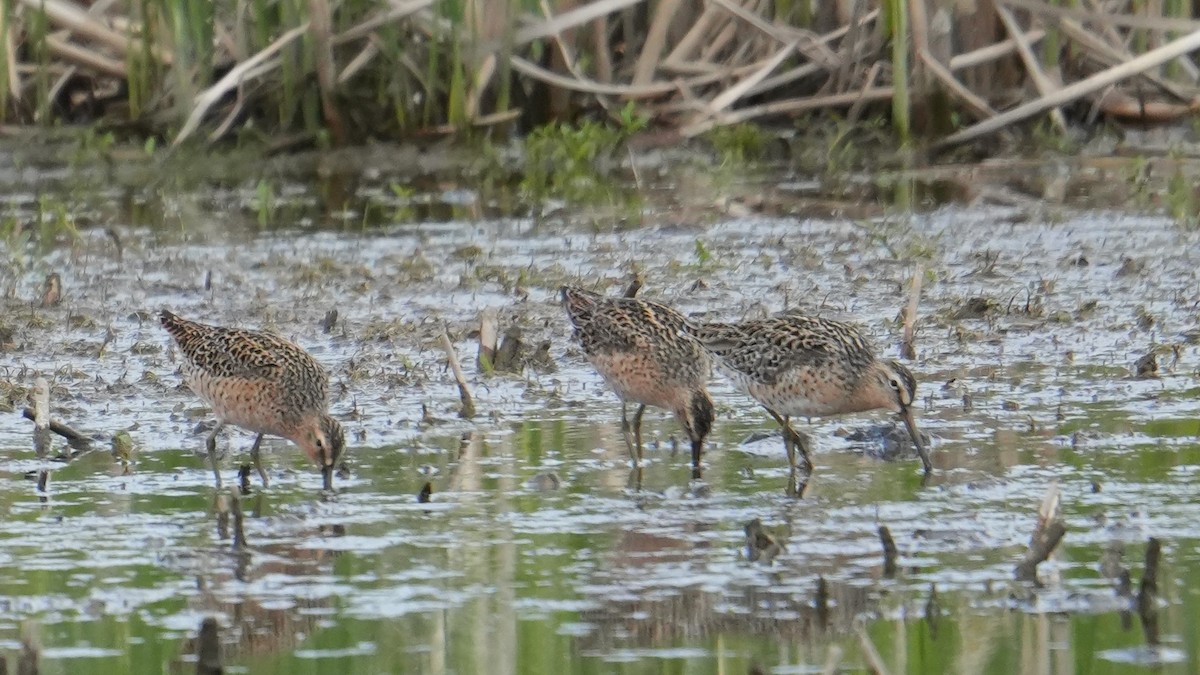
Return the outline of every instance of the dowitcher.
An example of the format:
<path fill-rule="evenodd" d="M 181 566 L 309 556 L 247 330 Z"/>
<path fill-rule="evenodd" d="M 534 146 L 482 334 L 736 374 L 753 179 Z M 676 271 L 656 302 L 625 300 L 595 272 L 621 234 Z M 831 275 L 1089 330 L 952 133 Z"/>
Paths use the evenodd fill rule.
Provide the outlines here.
<path fill-rule="evenodd" d="M 207 436 L 206 445 L 218 487 L 221 480 L 216 451 L 216 437 L 228 423 L 257 433 L 250 455 L 265 486 L 267 479 L 260 462 L 259 448 L 264 436 L 269 434 L 290 440 L 304 450 L 310 459 L 321 466 L 324 488 L 331 490 L 334 467 L 344 448 L 344 434 L 339 422 L 328 414 L 328 375 L 318 362 L 302 348 L 283 338 L 266 332 L 232 329 L 188 321 L 164 309 L 160 315 L 161 324 L 171 335 L 183 356 L 182 372 L 187 385 L 211 407 L 217 419 L 217 425 Z"/>
<path fill-rule="evenodd" d="M 917 382 L 911 372 L 899 362 L 878 358 L 860 331 L 852 324 L 795 314 L 786 314 L 765 319 L 733 323 L 685 323 L 685 331 L 700 342 L 714 357 L 718 369 L 729 377 L 738 388 L 759 402 L 782 427 L 785 447 L 794 478 L 798 449 L 807 471 L 811 473 L 812 463 L 804 439 L 789 425 L 792 416 L 817 417 L 881 409 L 887 409 L 899 413 L 916 447 L 927 475 L 933 470 L 928 454 L 921 441 L 911 410 Z"/>
<path fill-rule="evenodd" d="M 711 374 L 711 359 L 700 345 L 684 333 L 685 319 L 680 313 L 664 305 L 634 298 L 612 298 L 574 287 L 563 287 L 560 292 L 565 309 L 574 327 L 574 333 L 589 361 L 621 401 L 623 435 L 635 467 L 640 467 L 642 458 L 641 420 L 647 405 L 671 411 L 691 441 L 693 475 L 698 477 L 704 440 L 711 430 L 714 414 L 712 400 L 706 390 L 706 383 Z M 630 402 L 639 405 L 631 422 L 626 413 Z"/>

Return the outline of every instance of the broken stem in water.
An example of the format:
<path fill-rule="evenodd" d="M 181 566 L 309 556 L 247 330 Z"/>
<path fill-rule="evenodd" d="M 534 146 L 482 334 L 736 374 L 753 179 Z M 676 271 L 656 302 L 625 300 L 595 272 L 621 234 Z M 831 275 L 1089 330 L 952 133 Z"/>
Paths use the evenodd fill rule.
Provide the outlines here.
<path fill-rule="evenodd" d="M 441 346 L 447 355 L 449 363 L 458 387 L 462 404 L 459 414 L 462 419 L 472 419 L 475 413 L 475 408 L 470 390 L 447 329 L 444 325 L 441 337 Z"/>

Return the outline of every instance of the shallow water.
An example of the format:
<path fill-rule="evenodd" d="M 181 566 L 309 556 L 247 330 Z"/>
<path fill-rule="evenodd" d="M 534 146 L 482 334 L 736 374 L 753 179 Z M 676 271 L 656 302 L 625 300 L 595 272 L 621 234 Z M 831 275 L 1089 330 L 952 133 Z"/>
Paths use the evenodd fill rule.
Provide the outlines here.
<path fill-rule="evenodd" d="M 1111 212 L 1024 213 L 1011 210 L 954 208 L 862 222 L 755 217 L 679 226 L 669 214 L 650 214 L 644 227 L 616 230 L 515 219 L 371 224 L 329 231 L 328 222 L 262 230 L 247 202 L 223 212 L 165 199 L 157 222 L 146 226 L 114 196 L 96 204 L 94 219 L 118 230 L 121 252 L 100 225 L 80 228 L 80 240 L 29 254 L 0 274 L 0 290 L 11 290 L 0 325 L 0 390 L 15 407 L 0 432 L 0 652 L 15 653 L 23 635 L 35 635 L 45 673 L 186 672 L 200 619 L 217 615 L 230 673 L 600 673 L 801 673 L 865 669 L 867 640 L 890 672 L 1125 672 L 1151 665 L 1166 673 L 1200 670 L 1200 506 L 1195 499 L 1200 452 L 1196 370 L 1197 235 L 1164 219 Z M 897 354 L 895 322 L 917 259 L 926 269 L 918 334 L 919 425 L 934 438 L 935 477 L 923 488 L 915 457 L 883 462 L 878 442 L 847 443 L 838 434 L 893 423 L 886 415 L 862 415 L 801 425 L 815 443 L 817 472 L 803 501 L 785 498 L 786 459 L 772 423 L 755 405 L 715 378 L 718 420 L 701 483 L 689 481 L 688 454 L 673 421 L 657 411 L 646 415 L 648 467 L 634 490 L 618 425 L 619 405 L 574 347 L 554 294 L 561 282 L 608 283 L 614 293 L 634 266 L 646 275 L 645 295 L 704 316 L 738 318 L 791 308 L 859 321 L 888 356 Z M 247 545 L 234 548 L 227 490 L 217 494 L 201 450 L 204 409 L 180 382 L 175 357 L 152 313 L 165 306 L 193 319 L 277 330 L 310 349 L 333 373 L 334 409 L 351 438 L 351 477 L 322 499 L 318 474 L 284 441 L 268 444 L 271 486 L 242 498 Z M 97 435 L 130 428 L 140 455 L 126 476 L 104 448 L 57 467 L 46 494 L 23 475 L 44 466 L 32 453 L 23 392 L 39 374 L 53 379 L 53 416 Z M 472 362 L 478 314 L 489 307 L 520 328 L 530 351 L 548 340 L 553 369 L 533 364 L 518 375 L 480 375 Z M 1136 591 L 1148 537 L 1164 541 L 1158 647 L 1148 647 L 1129 603 L 1114 592 L 1113 571 L 1129 567 Z M 1068 531 L 1056 558 L 1040 566 L 1041 587 L 1013 580 L 1049 485 L 1058 484 Z M 457 420 L 458 395 L 436 340 L 445 322 L 464 360 L 480 412 L 473 421 Z M 758 517 L 787 547 L 770 565 L 747 561 L 742 527 Z M 236 431 L 223 435 L 227 486 L 252 437 Z M 60 272 L 67 295 L 60 307 L 38 308 L 43 278 Z M 878 526 L 888 526 L 901 553 L 897 573 L 885 575 Z M 1160 378 L 1134 379 L 1135 361 L 1158 345 Z M 952 319 L 972 296 L 993 302 L 987 317 Z M 14 193 L 7 202 L 12 213 L 27 217 L 36 198 Z M 335 307 L 340 320 L 328 334 L 319 323 Z M 363 202 L 382 203 L 384 191 L 362 189 Z M 301 205 L 317 199 L 298 186 L 290 195 Z M 432 503 L 416 503 L 425 482 L 432 484 Z"/>

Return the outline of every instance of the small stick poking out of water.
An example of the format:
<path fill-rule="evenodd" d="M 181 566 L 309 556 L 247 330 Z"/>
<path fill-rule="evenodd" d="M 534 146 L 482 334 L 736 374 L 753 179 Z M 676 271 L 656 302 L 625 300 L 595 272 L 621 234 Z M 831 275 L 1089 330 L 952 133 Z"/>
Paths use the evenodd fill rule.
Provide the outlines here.
<path fill-rule="evenodd" d="M 900 351 L 902 358 L 910 360 L 916 359 L 915 342 L 915 324 L 917 311 L 922 285 L 924 271 L 922 263 L 917 263 L 912 278 L 908 303 L 904 311 L 903 331 Z"/>
<path fill-rule="evenodd" d="M 1039 564 L 1049 558 L 1067 530 L 1061 519 L 1061 492 L 1056 484 L 1050 484 L 1039 508 L 1037 525 L 1033 534 L 1024 560 L 1015 567 L 1016 578 L 1021 581 L 1037 581 L 1036 569 Z"/>
<path fill-rule="evenodd" d="M 418 503 L 428 503 L 431 501 L 432 491 L 432 486 L 431 482 L 426 482 L 423 486 L 418 495 L 417 498 Z"/>
<path fill-rule="evenodd" d="M 523 349 L 522 332 L 520 328 L 514 325 L 505 330 L 503 337 L 495 353 L 494 365 L 496 370 L 507 372 L 516 372 L 520 370 L 521 353 Z"/>
<path fill-rule="evenodd" d="M 498 328 L 498 312 L 493 308 L 487 308 L 482 311 L 480 318 L 479 349 L 477 360 L 477 366 L 483 373 L 490 373 L 494 368 L 499 337 Z"/>
<path fill-rule="evenodd" d="M 644 284 L 643 276 L 640 271 L 636 271 L 631 276 L 630 281 L 623 294 L 623 297 L 628 298 L 634 298 L 638 293 Z"/>
<path fill-rule="evenodd" d="M 215 618 L 209 617 L 202 621 L 197 642 L 197 666 L 196 671 L 197 675 L 221 675 L 223 671 L 220 658 L 219 627 Z"/>
<path fill-rule="evenodd" d="M 325 315 L 321 323 L 321 327 L 324 333 L 330 333 L 336 326 L 339 316 L 338 310 L 335 308 L 328 311 Z"/>
<path fill-rule="evenodd" d="M 1035 535 L 1035 540 L 1028 550 L 1023 560 L 1015 567 L 1015 575 L 1018 581 L 1036 581 L 1037 576 L 1036 569 L 1039 564 L 1049 558 L 1066 532 L 1065 526 L 1061 521 L 1055 520 L 1044 529 Z"/>
<path fill-rule="evenodd" d="M 51 419 L 48 425 L 49 431 L 66 439 L 70 447 L 80 453 L 90 450 L 92 441 L 89 437 L 67 425 L 59 421 Z M 36 418 L 37 412 L 32 408 L 25 408 L 22 415 L 27 419 L 34 421 L 36 427 Z"/>
<path fill-rule="evenodd" d="M 1159 634 L 1156 608 L 1159 566 L 1161 555 L 1161 543 L 1159 539 L 1151 537 L 1148 542 L 1146 550 L 1143 575 L 1138 595 L 1138 611 L 1146 641 L 1148 645 L 1155 646 L 1159 645 Z"/>
<path fill-rule="evenodd" d="M 462 419 L 472 419 L 475 414 L 475 408 L 470 390 L 447 329 L 444 325 L 441 337 L 441 345 L 446 354 L 458 387 L 462 404 L 459 414 Z"/>
<path fill-rule="evenodd" d="M 884 559 L 884 573 L 885 577 L 890 578 L 894 576 L 897 570 L 896 559 L 898 556 L 898 551 L 896 545 L 888 527 L 882 524 L 879 528 L 879 535 L 883 549 Z"/>
<path fill-rule="evenodd" d="M 50 446 L 49 394 L 50 388 L 48 382 L 44 377 L 38 377 L 35 381 L 32 389 L 31 396 L 34 407 L 32 418 L 35 425 L 33 441 L 37 457 L 43 458 L 48 454 Z"/>

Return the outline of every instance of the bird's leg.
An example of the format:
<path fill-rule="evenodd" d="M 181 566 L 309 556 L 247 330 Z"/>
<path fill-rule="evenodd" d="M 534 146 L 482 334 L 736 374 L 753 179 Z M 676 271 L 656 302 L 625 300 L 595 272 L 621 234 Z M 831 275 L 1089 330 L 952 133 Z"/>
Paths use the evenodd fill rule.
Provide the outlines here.
<path fill-rule="evenodd" d="M 634 415 L 632 426 L 634 438 L 634 443 L 637 454 L 636 460 L 639 466 L 641 465 L 643 456 L 643 446 L 641 434 L 641 427 L 643 414 L 646 408 L 645 404 L 640 404 Z"/>
<path fill-rule="evenodd" d="M 206 447 L 215 478 L 216 485 L 218 489 L 222 487 L 222 482 L 216 450 L 216 440 L 217 436 L 223 429 L 225 425 L 224 422 L 218 421 L 218 423 L 206 438 Z"/>
<path fill-rule="evenodd" d="M 789 418 L 785 416 L 784 421 L 786 431 L 791 433 L 793 437 L 793 445 L 798 449 L 803 460 L 805 471 L 810 474 L 812 473 L 814 466 L 811 460 L 807 441 L 804 436 L 791 427 Z"/>
<path fill-rule="evenodd" d="M 806 445 L 802 438 L 790 425 L 790 417 L 782 416 L 770 409 L 766 409 L 781 427 L 790 467 L 794 469 L 797 465 L 796 458 L 796 450 L 799 449 L 804 461 L 805 470 L 811 472 L 812 466 Z"/>
<path fill-rule="evenodd" d="M 250 451 L 251 458 L 255 468 L 259 475 L 264 488 L 268 487 L 268 478 L 266 473 L 262 466 L 260 456 L 260 446 L 264 436 L 262 433 L 258 433 Z"/>
<path fill-rule="evenodd" d="M 640 466 L 639 458 L 635 448 L 630 423 L 627 414 L 627 403 L 622 400 L 621 410 L 622 414 L 621 419 L 621 429 L 625 443 L 631 459 L 635 468 Z"/>
<path fill-rule="evenodd" d="M 772 410 L 768 409 L 769 414 L 780 424 L 789 463 L 789 478 L 786 490 L 787 495 L 793 497 L 801 497 L 806 489 L 813 470 L 813 465 L 809 456 L 807 445 L 803 437 L 790 426 L 790 417 L 780 415 Z M 797 461 L 797 449 L 803 461 L 803 478 L 801 479 Z"/>

